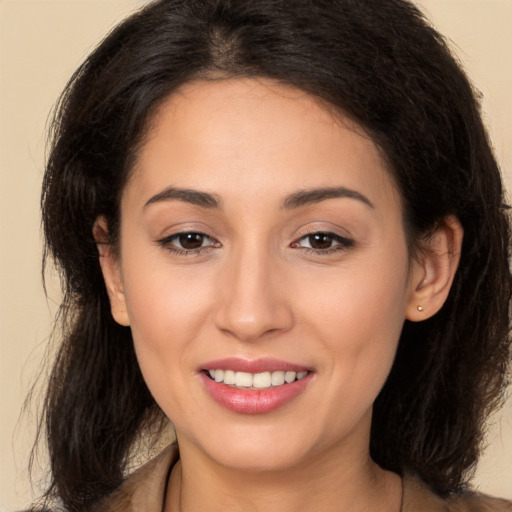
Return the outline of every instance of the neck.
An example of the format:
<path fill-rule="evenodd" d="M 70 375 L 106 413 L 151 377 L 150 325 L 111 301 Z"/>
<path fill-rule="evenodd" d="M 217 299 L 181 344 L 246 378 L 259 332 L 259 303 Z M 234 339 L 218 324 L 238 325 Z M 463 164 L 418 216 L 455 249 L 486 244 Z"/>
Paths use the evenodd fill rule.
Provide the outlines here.
<path fill-rule="evenodd" d="M 295 468 L 270 471 L 241 471 L 217 465 L 209 459 L 203 459 L 193 456 L 193 452 L 181 449 L 181 458 L 172 471 L 166 502 L 165 512 L 188 512 L 200 510 L 211 512 L 237 512 L 244 510 L 255 512 L 302 512 L 314 510 L 318 512 L 338 512 L 348 510 L 352 512 L 400 512 L 402 492 L 400 476 L 386 471 L 375 464 L 370 457 L 347 453 L 342 456 L 316 457 Z"/>

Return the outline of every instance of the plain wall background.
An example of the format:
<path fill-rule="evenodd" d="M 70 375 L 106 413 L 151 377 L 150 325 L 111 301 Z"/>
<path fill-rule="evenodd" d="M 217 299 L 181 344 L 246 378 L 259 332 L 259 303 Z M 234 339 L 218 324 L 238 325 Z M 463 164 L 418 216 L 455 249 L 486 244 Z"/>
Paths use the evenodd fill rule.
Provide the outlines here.
<path fill-rule="evenodd" d="M 48 301 L 43 294 L 40 270 L 41 249 L 39 226 L 39 197 L 45 150 L 45 129 L 48 113 L 70 75 L 87 54 L 114 24 L 128 13 L 146 2 L 139 0 L 0 0 L 0 512 L 25 507 L 33 496 L 27 478 L 27 460 L 36 422 L 34 408 L 20 418 L 23 401 L 39 368 L 59 296 L 56 279 L 50 281 Z M 484 98 L 483 105 L 490 132 L 510 191 L 512 184 L 512 0 L 418 0 L 439 30 L 452 40 L 456 51 Z M 512 403 L 510 399 L 503 412 L 493 420 L 488 437 L 489 445 L 479 467 L 474 484 L 482 491 L 512 499 Z"/>

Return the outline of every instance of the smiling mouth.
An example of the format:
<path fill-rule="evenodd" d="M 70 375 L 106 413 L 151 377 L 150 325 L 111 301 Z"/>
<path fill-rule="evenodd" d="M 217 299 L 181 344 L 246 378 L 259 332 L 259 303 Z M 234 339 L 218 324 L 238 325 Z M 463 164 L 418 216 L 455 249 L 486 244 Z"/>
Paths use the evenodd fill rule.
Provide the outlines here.
<path fill-rule="evenodd" d="M 233 388 L 261 390 L 282 386 L 301 380 L 307 376 L 309 372 L 305 371 L 298 372 L 292 371 L 280 371 L 253 373 L 230 370 L 216 369 L 206 370 L 207 375 L 213 380 L 218 383 L 222 383 Z"/>

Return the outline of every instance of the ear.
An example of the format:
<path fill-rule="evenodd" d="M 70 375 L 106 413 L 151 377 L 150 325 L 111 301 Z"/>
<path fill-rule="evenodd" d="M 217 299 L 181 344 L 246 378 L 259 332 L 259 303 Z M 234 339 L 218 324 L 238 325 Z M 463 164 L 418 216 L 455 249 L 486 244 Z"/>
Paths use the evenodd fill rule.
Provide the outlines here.
<path fill-rule="evenodd" d="M 93 232 L 99 255 L 99 261 L 110 302 L 112 316 L 117 323 L 124 326 L 129 326 L 129 320 L 122 276 L 118 257 L 114 252 L 110 240 L 106 218 L 100 217 L 94 222 Z"/>
<path fill-rule="evenodd" d="M 463 228 L 455 216 L 450 215 L 443 219 L 437 226 L 435 230 L 424 243 L 419 255 L 414 260 L 410 278 L 410 291 L 406 308 L 406 318 L 411 321 L 418 322 L 431 317 L 440 310 L 447 298 L 459 263 L 463 237 Z"/>

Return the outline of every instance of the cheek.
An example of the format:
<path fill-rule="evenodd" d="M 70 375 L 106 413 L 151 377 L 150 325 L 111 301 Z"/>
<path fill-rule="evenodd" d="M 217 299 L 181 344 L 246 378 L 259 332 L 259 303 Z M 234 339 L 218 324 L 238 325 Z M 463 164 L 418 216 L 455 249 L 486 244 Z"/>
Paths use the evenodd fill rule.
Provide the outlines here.
<path fill-rule="evenodd" d="M 311 320 L 310 328 L 317 331 L 317 338 L 322 339 L 325 351 L 330 355 L 326 369 L 335 381 L 334 392 L 342 391 L 343 399 L 354 403 L 354 407 L 365 406 L 373 402 L 383 385 L 392 366 L 405 316 L 408 265 L 405 253 L 396 253 L 396 258 L 377 258 L 371 266 L 351 267 L 349 272 L 341 271 L 338 276 L 325 283 L 324 292 L 316 294 L 308 300 L 309 310 L 308 316 Z"/>
<path fill-rule="evenodd" d="M 311 292 L 303 296 L 307 298 L 308 308 L 312 313 L 312 317 L 325 318 L 325 322 L 340 329 L 340 334 L 346 333 L 346 329 L 369 333 L 373 332 L 378 337 L 380 332 L 384 338 L 387 332 L 395 332 L 400 329 L 405 317 L 405 307 L 407 296 L 407 284 L 408 262 L 404 251 L 394 251 L 390 253 L 377 254 L 371 259 L 361 258 L 361 264 L 357 261 L 326 276 L 311 275 L 309 286 L 304 287 Z M 365 338 L 369 340 L 375 336 L 347 336 L 347 338 L 360 340 Z"/>
<path fill-rule="evenodd" d="M 193 340 L 197 339 L 204 327 L 212 294 L 208 286 L 209 280 L 197 273 L 191 274 L 190 270 L 172 270 L 170 265 L 162 264 L 162 255 L 138 252 L 136 248 L 131 247 L 124 250 L 127 257 L 123 259 L 123 275 L 127 309 L 137 358 L 145 380 L 150 390 L 165 411 L 176 408 L 176 401 L 180 396 L 186 396 L 186 390 L 181 388 L 182 374 L 193 367 Z"/>
<path fill-rule="evenodd" d="M 179 338 L 185 338 L 200 326 L 201 313 L 210 300 L 211 293 L 208 287 L 209 279 L 198 271 L 186 266 L 175 268 L 166 261 L 166 255 L 161 253 L 159 248 L 154 251 L 140 251 L 127 249 L 126 253 L 128 257 L 123 262 L 124 285 L 128 312 L 134 334 L 140 334 L 146 343 L 158 343 L 163 341 L 162 337 L 168 341 L 176 338 L 176 332 Z"/>

